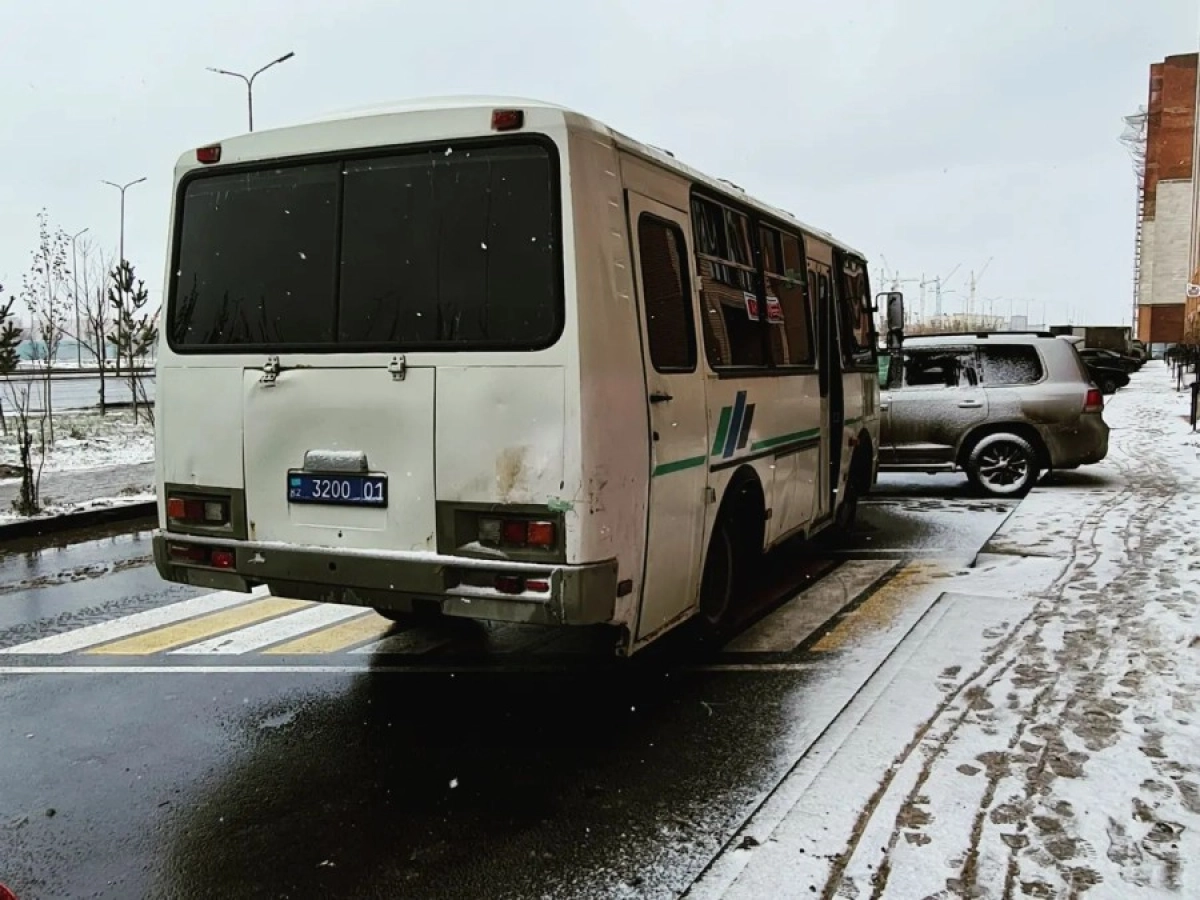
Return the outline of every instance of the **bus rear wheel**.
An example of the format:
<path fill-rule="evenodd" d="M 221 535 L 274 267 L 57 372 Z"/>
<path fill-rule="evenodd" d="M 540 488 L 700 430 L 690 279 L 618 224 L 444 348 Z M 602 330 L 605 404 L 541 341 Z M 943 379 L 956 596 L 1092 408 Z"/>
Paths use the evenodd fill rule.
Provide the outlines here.
<path fill-rule="evenodd" d="M 711 636 L 718 634 L 727 623 L 733 602 L 734 580 L 737 555 L 731 520 L 729 516 L 722 516 L 718 520 L 709 544 L 700 585 L 698 618 L 706 635 Z"/>
<path fill-rule="evenodd" d="M 871 483 L 871 468 L 872 458 L 870 445 L 864 442 L 859 444 L 852 459 L 843 495 L 835 513 L 834 527 L 842 536 L 852 532 L 857 521 L 859 500 L 870 491 Z"/>

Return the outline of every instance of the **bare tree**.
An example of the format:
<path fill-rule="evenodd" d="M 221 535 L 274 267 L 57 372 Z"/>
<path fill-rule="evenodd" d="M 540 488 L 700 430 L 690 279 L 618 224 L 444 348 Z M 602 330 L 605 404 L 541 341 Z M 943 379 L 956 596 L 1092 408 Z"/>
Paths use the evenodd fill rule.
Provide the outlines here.
<path fill-rule="evenodd" d="M 18 371 L 20 363 L 19 349 L 23 338 L 23 334 L 12 313 L 12 307 L 15 300 L 11 297 L 7 305 L 0 305 L 0 375 L 8 384 L 12 375 Z M 6 437 L 9 433 L 8 419 L 4 411 L 4 398 L 0 396 L 0 428 Z M 5 288 L 0 284 L 0 298 Z"/>
<path fill-rule="evenodd" d="M 135 423 L 139 420 L 139 403 L 144 406 L 148 420 L 153 423 L 153 412 L 146 393 L 142 375 L 149 354 L 157 342 L 158 330 L 153 316 L 143 311 L 150 298 L 141 279 L 137 279 L 132 265 L 123 259 L 110 273 L 109 301 L 115 313 L 116 322 L 115 335 L 110 335 L 119 368 L 124 359 L 133 405 Z"/>
<path fill-rule="evenodd" d="M 54 443 L 54 425 L 52 395 L 53 385 L 53 369 L 59 347 L 67 330 L 70 271 L 67 261 L 71 239 L 62 228 L 52 228 L 44 209 L 38 214 L 39 238 L 21 293 L 31 315 L 31 359 L 40 363 L 43 382 L 43 430 L 48 427 L 48 441 Z"/>
<path fill-rule="evenodd" d="M 45 457 L 45 426 L 39 423 L 40 440 L 35 455 L 33 431 L 31 424 L 33 381 L 21 377 L 19 348 L 24 336 L 13 312 L 14 298 L 10 297 L 0 308 L 0 376 L 3 380 L 16 423 L 21 476 L 20 492 L 12 505 L 19 515 L 33 515 L 40 510 L 40 479 Z"/>
<path fill-rule="evenodd" d="M 82 334 L 73 336 L 87 352 L 94 356 L 99 372 L 99 408 L 102 415 L 107 413 L 107 394 L 106 385 L 110 338 L 113 327 L 113 308 L 109 298 L 106 284 L 115 254 L 107 254 L 94 243 L 85 240 L 79 247 L 79 266 L 78 279 Z"/>

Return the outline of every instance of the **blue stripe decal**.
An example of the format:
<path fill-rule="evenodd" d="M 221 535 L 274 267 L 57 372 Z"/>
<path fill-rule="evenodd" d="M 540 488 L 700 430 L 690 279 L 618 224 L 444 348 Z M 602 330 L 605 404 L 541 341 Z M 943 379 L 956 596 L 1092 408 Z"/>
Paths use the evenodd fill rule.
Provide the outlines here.
<path fill-rule="evenodd" d="M 738 439 L 740 435 L 742 422 L 745 411 L 747 391 L 739 391 L 736 396 L 732 419 L 722 455 L 724 459 L 732 456 L 736 447 Z"/>
<path fill-rule="evenodd" d="M 747 404 L 745 413 L 740 431 L 736 449 L 741 452 L 746 447 L 754 416 L 755 408 L 755 404 Z"/>

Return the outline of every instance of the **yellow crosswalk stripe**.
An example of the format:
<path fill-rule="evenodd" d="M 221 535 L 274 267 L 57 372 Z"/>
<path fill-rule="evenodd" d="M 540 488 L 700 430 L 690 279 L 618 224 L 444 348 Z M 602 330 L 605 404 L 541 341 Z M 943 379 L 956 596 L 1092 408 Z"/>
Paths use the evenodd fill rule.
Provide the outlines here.
<path fill-rule="evenodd" d="M 276 655 L 302 655 L 334 653 L 365 643 L 380 639 L 392 629 L 394 623 L 372 611 L 367 611 L 361 616 L 266 649 L 262 653 Z"/>
<path fill-rule="evenodd" d="M 248 603 L 119 640 L 90 649 L 85 653 L 100 655 L 146 655 L 162 652 L 310 606 L 311 602 L 272 597 L 268 597 L 261 600 Z"/>
<path fill-rule="evenodd" d="M 893 622 L 905 606 L 921 593 L 920 588 L 930 583 L 945 570 L 935 562 L 912 561 L 901 568 L 883 585 L 860 604 L 842 617 L 840 621 L 811 648 L 816 653 L 836 651 Z"/>

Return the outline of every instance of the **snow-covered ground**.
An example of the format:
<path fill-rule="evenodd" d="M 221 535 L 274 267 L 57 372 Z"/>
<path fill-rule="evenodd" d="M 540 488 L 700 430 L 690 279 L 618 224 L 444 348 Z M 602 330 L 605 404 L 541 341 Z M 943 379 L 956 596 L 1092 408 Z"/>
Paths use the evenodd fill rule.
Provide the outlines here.
<path fill-rule="evenodd" d="M 154 457 L 154 439 L 153 428 L 142 413 L 140 422 L 135 423 L 131 409 L 113 410 L 103 417 L 96 412 L 59 413 L 54 416 L 55 442 L 47 451 L 43 474 L 77 471 L 152 462 Z M 9 433 L 0 437 L 0 464 L 16 466 L 20 463 L 14 424 L 10 414 Z M 0 479 L 0 484 L 11 483 L 17 479 Z"/>
<path fill-rule="evenodd" d="M 1200 897 L 1200 437 L 1186 424 L 1187 394 L 1174 393 L 1165 365 L 1155 361 L 1136 374 L 1130 387 L 1110 399 L 1104 416 L 1112 428 L 1111 454 L 1103 464 L 1055 476 L 1026 499 L 997 535 L 974 571 L 941 584 L 940 618 L 886 666 L 800 764 L 693 893 L 697 898 L 873 897 L 1091 898 Z"/>

